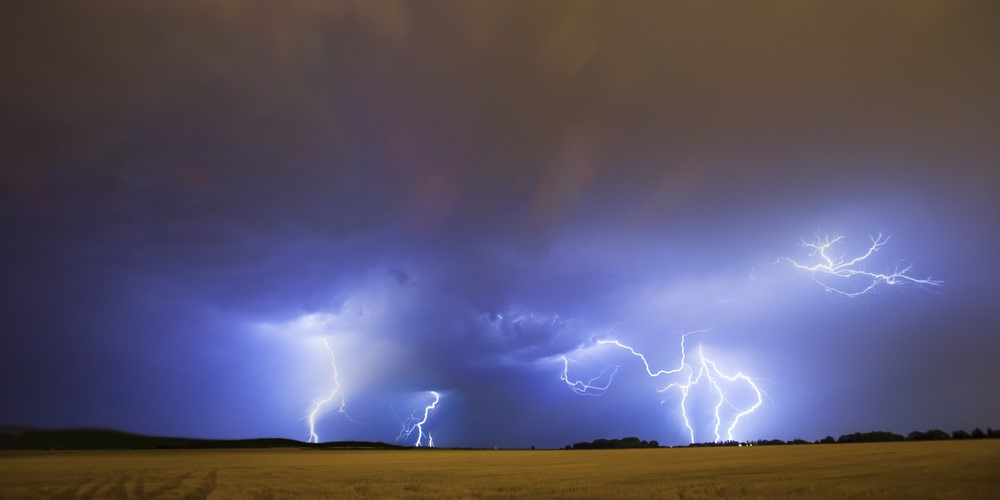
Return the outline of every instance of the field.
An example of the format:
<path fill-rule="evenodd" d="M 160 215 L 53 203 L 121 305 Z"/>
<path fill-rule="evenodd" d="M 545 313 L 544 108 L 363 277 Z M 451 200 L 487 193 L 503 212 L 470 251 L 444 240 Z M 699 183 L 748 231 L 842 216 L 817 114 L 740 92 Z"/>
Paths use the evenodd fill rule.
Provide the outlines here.
<path fill-rule="evenodd" d="M 1000 440 L 970 440 L 966 441 L 705 448 L 570 451 L 353 450 L 304 450 L 22 451 L 0 452 L 0 498 L 205 498 L 209 499 L 372 496 L 382 498 L 488 497 L 711 498 L 727 497 L 786 498 L 879 497 L 886 498 L 1000 498 Z"/>

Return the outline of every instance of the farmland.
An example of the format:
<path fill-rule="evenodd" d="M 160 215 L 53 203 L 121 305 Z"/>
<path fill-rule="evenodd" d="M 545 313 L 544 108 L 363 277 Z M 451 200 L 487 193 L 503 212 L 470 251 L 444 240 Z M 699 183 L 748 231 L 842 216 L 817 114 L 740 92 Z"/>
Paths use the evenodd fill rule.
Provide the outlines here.
<path fill-rule="evenodd" d="M 995 498 L 1000 488 L 1000 440 L 966 440 L 962 441 L 744 447 L 573 451 L 555 450 L 329 450 L 307 449 L 80 451 L 0 451 L 0 498 L 209 498 L 213 499 L 358 496 L 424 498 L 457 497 L 508 498 L 512 497 L 691 498 L 745 497 L 758 498 L 831 498 L 864 496 L 922 498 Z"/>

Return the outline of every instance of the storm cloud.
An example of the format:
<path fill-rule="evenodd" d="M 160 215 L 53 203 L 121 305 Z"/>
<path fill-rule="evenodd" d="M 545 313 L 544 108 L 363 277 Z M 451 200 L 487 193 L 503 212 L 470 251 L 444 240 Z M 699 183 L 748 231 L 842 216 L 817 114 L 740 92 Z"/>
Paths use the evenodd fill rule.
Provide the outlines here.
<path fill-rule="evenodd" d="M 723 367 L 757 376 L 769 396 L 763 408 L 740 424 L 742 438 L 813 438 L 856 431 L 995 426 L 1000 413 L 996 292 L 1000 228 L 1000 94 L 1000 11 L 982 2 L 432 2 L 100 2 L 12 2 L 0 7 L 0 225 L 2 422 L 43 427 L 97 426 L 152 433 L 210 437 L 307 436 L 303 416 L 312 401 L 330 390 L 328 359 L 318 339 L 326 338 L 335 352 L 351 421 L 329 413 L 319 419 L 322 438 L 390 440 L 429 390 L 443 394 L 433 425 L 439 446 L 559 446 L 575 441 L 634 435 L 668 444 L 687 441 L 672 399 L 658 393 L 629 356 L 595 347 L 595 339 L 616 337 L 633 343 L 664 367 L 677 362 L 682 332 L 710 328 L 698 339 Z M 914 274 L 944 281 L 940 288 L 886 287 L 854 300 L 830 293 L 776 260 L 781 256 L 808 257 L 799 242 L 819 232 L 844 233 L 846 250 L 856 251 L 880 231 L 893 237 L 869 265 L 876 270 L 912 263 Z M 615 382 L 601 398 L 580 398 L 560 380 L 565 354 L 582 380 L 620 364 Z"/>

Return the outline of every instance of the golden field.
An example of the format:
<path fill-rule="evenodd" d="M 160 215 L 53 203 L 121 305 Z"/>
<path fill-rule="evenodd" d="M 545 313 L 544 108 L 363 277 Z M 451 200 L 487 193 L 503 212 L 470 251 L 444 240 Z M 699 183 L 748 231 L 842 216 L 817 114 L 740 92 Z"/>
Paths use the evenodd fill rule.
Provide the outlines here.
<path fill-rule="evenodd" d="M 559 450 L 520 451 L 454 450 L 314 450 L 310 449 L 89 451 L 0 451 L 0 498 L 197 498 L 226 499 L 305 497 L 449 498 L 549 498 L 572 497 L 605 498 L 830 498 L 853 497 L 902 498 L 1000 498 L 1000 440 L 742 447 L 567 451 Z"/>

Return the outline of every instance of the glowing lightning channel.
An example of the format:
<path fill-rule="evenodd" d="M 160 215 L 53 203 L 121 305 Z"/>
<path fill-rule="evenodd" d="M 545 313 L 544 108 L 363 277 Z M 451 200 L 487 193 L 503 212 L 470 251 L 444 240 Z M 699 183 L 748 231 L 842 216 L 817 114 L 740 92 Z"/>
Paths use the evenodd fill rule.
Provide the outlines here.
<path fill-rule="evenodd" d="M 618 366 L 609 367 L 593 378 L 586 382 L 582 381 L 570 381 L 568 374 L 570 360 L 564 356 L 561 356 L 565 367 L 559 378 L 575 393 L 579 395 L 590 396 L 599 396 L 609 388 L 619 368 Z M 607 382 L 603 385 L 595 385 L 596 382 L 604 378 L 605 374 L 610 372 L 607 378 Z"/>
<path fill-rule="evenodd" d="M 397 442 L 402 439 L 408 438 L 415 430 L 417 433 L 417 438 L 415 442 L 415 447 L 421 447 L 424 435 L 423 431 L 423 427 L 427 422 L 431 413 L 436 409 L 440 399 L 440 394 L 435 391 L 428 391 L 434 398 L 433 402 L 424 408 L 422 419 L 418 420 L 411 415 L 403 425 L 402 429 L 396 439 Z M 434 447 L 433 438 L 429 432 L 427 435 L 428 438 L 427 447 Z"/>
<path fill-rule="evenodd" d="M 715 362 L 705 357 L 702 346 L 698 345 L 699 369 L 695 372 L 693 366 L 687 365 L 691 370 L 686 383 L 675 382 L 659 390 L 658 392 L 666 392 L 672 389 L 679 389 L 682 395 L 681 402 L 681 410 L 684 423 L 690 434 L 691 442 L 695 442 L 694 430 L 689 420 L 686 410 L 687 398 L 691 388 L 699 383 L 704 376 L 719 399 L 714 407 L 713 416 L 714 421 L 713 430 L 716 443 L 722 439 L 720 432 L 722 421 L 720 413 L 723 404 L 727 404 L 738 412 L 726 430 L 726 441 L 734 441 L 733 433 L 740 419 L 754 412 L 763 402 L 763 393 L 753 380 L 741 372 L 731 376 L 723 373 L 717 366 Z M 733 382 L 742 381 L 749 385 L 757 400 L 748 408 L 742 411 L 730 402 L 719 383 L 720 378 Z M 683 353 L 682 355 L 682 365 L 686 364 Z"/>
<path fill-rule="evenodd" d="M 340 404 L 339 408 L 336 413 L 347 415 L 345 408 L 346 401 L 341 389 L 335 355 L 327 340 L 323 338 L 323 344 L 330 355 L 331 361 L 334 388 L 330 395 L 323 399 L 314 400 L 308 415 L 309 431 L 308 443 L 319 443 L 319 437 L 315 430 L 315 424 L 316 418 L 322 408 L 339 396 Z"/>
<path fill-rule="evenodd" d="M 721 371 L 716 363 L 705 356 L 702 346 L 698 346 L 698 361 L 693 364 L 687 360 L 686 340 L 689 335 L 706 332 L 706 329 L 684 333 L 681 338 L 681 357 L 677 368 L 653 370 L 645 356 L 630 346 L 618 340 L 606 339 L 598 340 L 597 344 L 610 345 L 626 350 L 641 360 L 648 376 L 655 378 L 666 375 L 687 374 L 678 382 L 673 382 L 658 390 L 661 393 L 677 389 L 681 394 L 680 411 L 692 443 L 695 443 L 695 432 L 686 410 L 690 389 L 705 380 L 718 397 L 713 413 L 713 432 L 716 442 L 722 440 L 721 430 L 723 423 L 721 412 L 723 405 L 727 405 L 737 412 L 725 430 L 726 440 L 734 441 L 734 432 L 741 419 L 751 414 L 759 408 L 763 402 L 763 392 L 751 378 L 738 371 L 735 375 L 728 375 Z M 747 408 L 741 409 L 731 403 L 719 381 L 744 382 L 752 391 L 755 396 L 755 402 Z M 567 380 L 568 360 L 563 356 L 564 369 L 561 379 L 578 395 L 599 396 L 610 387 L 611 379 L 604 386 L 593 386 L 594 381 L 601 379 L 608 369 L 588 382 Z"/>
<path fill-rule="evenodd" d="M 811 249 L 809 256 L 818 258 L 815 264 L 802 263 L 790 258 L 782 257 L 778 260 L 787 262 L 798 269 L 808 272 L 813 280 L 827 291 L 850 297 L 855 297 L 868 293 L 881 284 L 889 285 L 910 284 L 922 286 L 940 286 L 942 282 L 928 278 L 924 279 L 914 278 L 908 274 L 912 266 L 908 265 L 902 267 L 898 265 L 894 271 L 888 274 L 867 271 L 865 267 L 867 261 L 889 241 L 890 237 L 879 233 L 870 237 L 872 244 L 864 253 L 851 259 L 846 259 L 843 254 L 836 255 L 835 246 L 844 239 L 843 235 L 823 236 L 817 235 L 814 242 L 801 241 L 803 247 Z M 839 288 L 822 279 L 826 278 L 859 281 L 862 285 L 858 291 L 850 291 Z"/>
<path fill-rule="evenodd" d="M 751 414 L 759 408 L 763 402 L 762 396 L 763 392 L 751 378 L 739 372 L 731 376 L 726 375 L 720 371 L 715 363 L 704 356 L 701 346 L 699 346 L 699 356 L 705 369 L 707 374 L 713 385 L 718 391 L 721 397 L 723 393 L 712 376 L 712 373 L 731 382 L 743 381 L 751 387 L 756 397 L 754 404 L 736 415 L 727 429 L 727 441 L 734 441 L 733 433 L 740 419 Z M 722 422 L 717 421 L 716 432 L 716 439 L 719 440 L 718 429 L 718 424 Z M 717 406 L 716 411 L 716 418 L 719 418 Z M 734 405 L 734 409 L 739 410 Z"/>

